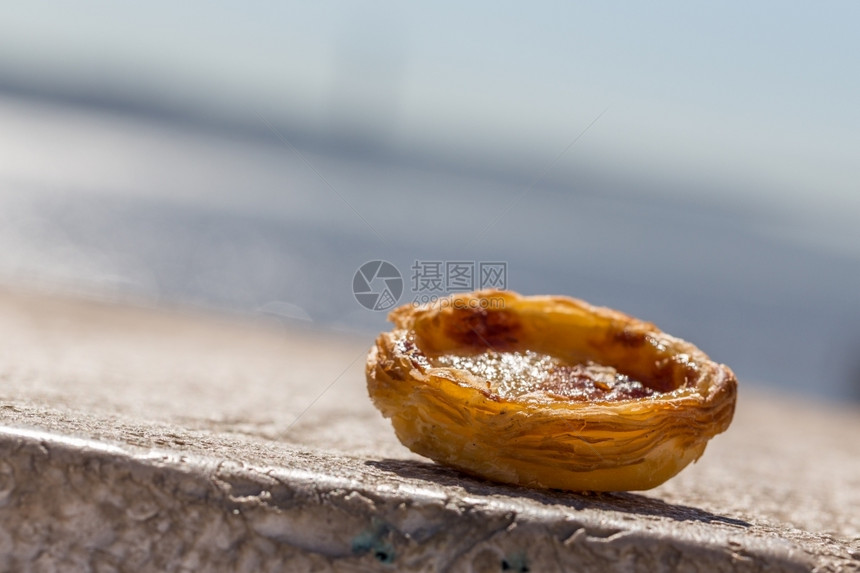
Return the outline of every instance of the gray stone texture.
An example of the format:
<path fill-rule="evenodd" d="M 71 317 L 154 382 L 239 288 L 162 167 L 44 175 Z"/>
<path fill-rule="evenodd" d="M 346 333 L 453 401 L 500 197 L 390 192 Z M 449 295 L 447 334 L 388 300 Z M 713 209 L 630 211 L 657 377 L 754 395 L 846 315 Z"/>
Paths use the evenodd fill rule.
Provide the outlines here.
<path fill-rule="evenodd" d="M 0 296 L 0 570 L 19 571 L 593 571 L 641 569 L 651 571 L 860 571 L 860 410 L 851 406 L 827 406 L 742 384 L 737 414 L 730 431 L 712 441 L 702 459 L 666 484 L 648 492 L 589 495 L 509 487 L 476 480 L 413 455 L 401 446 L 366 396 L 362 363 L 371 338 L 334 334 L 263 319 L 257 321 L 178 310 L 154 309 L 6 290 Z"/>

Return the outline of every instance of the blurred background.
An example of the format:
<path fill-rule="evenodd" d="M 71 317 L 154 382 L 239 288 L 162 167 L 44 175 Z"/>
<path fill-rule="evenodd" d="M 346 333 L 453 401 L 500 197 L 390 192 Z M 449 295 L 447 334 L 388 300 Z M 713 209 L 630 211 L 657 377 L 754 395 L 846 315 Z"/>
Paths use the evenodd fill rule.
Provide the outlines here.
<path fill-rule="evenodd" d="M 402 304 L 415 297 L 414 262 L 506 262 L 508 287 L 526 294 L 567 294 L 626 311 L 697 344 L 714 358 L 733 367 L 743 383 L 826 400 L 860 400 L 860 38 L 856 33 L 860 4 L 855 2 L 704 5 L 686 2 L 517 4 L 440 2 L 421 7 L 392 2 L 240 3 L 156 1 L 138 4 L 38 1 L 6 5 L 0 17 L 0 285 L 140 304 L 189 307 L 253 316 L 276 316 L 292 326 L 372 335 L 386 327 L 385 312 L 366 311 L 353 296 L 353 274 L 367 260 L 389 260 L 403 274 Z"/>

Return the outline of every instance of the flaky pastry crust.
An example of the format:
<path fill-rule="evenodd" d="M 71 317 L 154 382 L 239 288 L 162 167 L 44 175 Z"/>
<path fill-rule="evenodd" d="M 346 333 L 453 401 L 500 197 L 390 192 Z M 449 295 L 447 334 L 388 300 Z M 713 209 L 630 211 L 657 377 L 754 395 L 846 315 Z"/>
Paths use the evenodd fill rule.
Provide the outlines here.
<path fill-rule="evenodd" d="M 389 313 L 395 329 L 380 335 L 368 356 L 366 368 L 368 391 L 375 405 L 392 423 L 399 440 L 414 452 L 482 478 L 530 487 L 598 491 L 645 490 L 659 485 L 701 456 L 709 439 L 727 429 L 733 416 L 737 391 L 736 377 L 727 366 L 713 362 L 694 345 L 661 332 L 657 327 L 617 311 L 563 296 L 524 296 L 508 291 L 485 290 L 453 295 L 424 306 L 404 305 Z M 655 394 L 643 398 L 611 401 L 571 401 L 547 394 L 524 397 L 502 397 L 488 389 L 490 385 L 463 370 L 433 366 L 433 357 L 449 354 L 476 354 L 486 350 L 522 352 L 528 350 L 547 354 L 572 363 L 591 361 L 612 367 L 649 387 Z"/>

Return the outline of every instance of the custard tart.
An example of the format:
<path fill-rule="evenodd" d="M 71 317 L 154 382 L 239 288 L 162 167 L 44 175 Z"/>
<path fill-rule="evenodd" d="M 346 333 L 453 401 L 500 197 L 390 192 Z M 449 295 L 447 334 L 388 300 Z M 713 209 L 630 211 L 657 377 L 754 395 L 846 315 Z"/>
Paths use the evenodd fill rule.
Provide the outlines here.
<path fill-rule="evenodd" d="M 664 333 L 651 324 L 611 309 L 592 306 L 583 301 L 561 296 L 522 296 L 510 291 L 487 290 L 453 295 L 422 306 L 404 305 L 389 313 L 395 329 L 380 335 L 367 357 L 366 374 L 370 398 L 385 417 L 390 418 L 399 440 L 414 452 L 473 475 L 495 481 L 532 487 L 582 491 L 646 490 L 664 482 L 701 456 L 709 439 L 727 429 L 733 416 L 737 391 L 736 378 L 727 366 L 713 362 L 694 345 Z"/>

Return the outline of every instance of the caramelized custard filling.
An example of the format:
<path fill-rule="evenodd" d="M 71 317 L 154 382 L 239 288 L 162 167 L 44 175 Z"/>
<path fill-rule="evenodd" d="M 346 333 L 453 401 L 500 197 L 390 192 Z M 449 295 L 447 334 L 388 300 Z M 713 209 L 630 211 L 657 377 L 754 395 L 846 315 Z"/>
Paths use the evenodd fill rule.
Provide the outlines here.
<path fill-rule="evenodd" d="M 485 382 L 489 392 L 503 398 L 520 398 L 535 394 L 542 394 L 561 399 L 573 401 L 619 401 L 643 398 L 660 393 L 621 373 L 617 369 L 590 361 L 579 363 L 568 363 L 556 357 L 528 350 L 521 352 L 500 352 L 489 350 L 475 355 L 459 355 L 449 354 L 426 358 L 430 366 L 436 368 L 452 368 L 465 371 Z"/>

